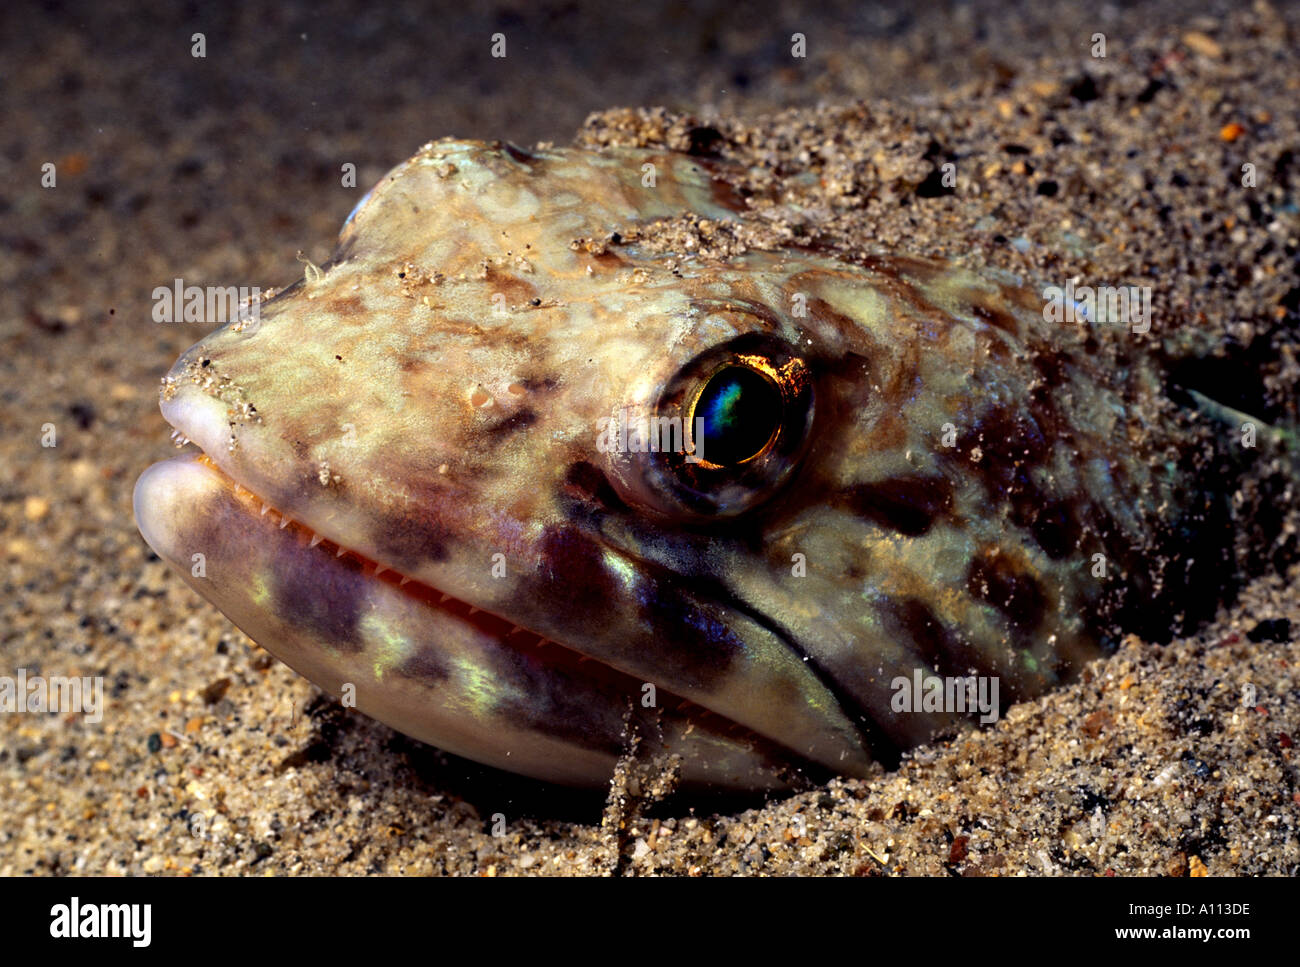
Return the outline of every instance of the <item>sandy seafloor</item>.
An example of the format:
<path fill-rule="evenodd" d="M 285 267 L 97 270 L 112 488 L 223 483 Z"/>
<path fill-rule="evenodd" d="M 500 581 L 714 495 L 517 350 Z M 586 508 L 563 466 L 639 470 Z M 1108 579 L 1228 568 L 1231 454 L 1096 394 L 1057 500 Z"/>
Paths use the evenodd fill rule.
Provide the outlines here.
<path fill-rule="evenodd" d="M 1300 303 L 1300 10 L 1258 2 L 1202 7 L 1173 3 L 1083 11 L 1059 4 L 904 5 L 891 13 L 848 4 L 785 6 L 779 15 L 719 2 L 666 13 L 635 3 L 591 21 L 575 4 L 497 3 L 476 14 L 435 15 L 414 4 L 382 14 L 339 3 L 249 5 L 236 12 L 7 4 L 0 13 L 0 462 L 0 674 L 104 675 L 109 705 L 99 726 L 72 716 L 0 714 L 0 874 L 426 874 L 1293 875 L 1300 870 L 1297 740 L 1300 736 L 1300 572 L 1295 565 L 1297 488 L 1270 491 L 1275 517 L 1240 539 L 1277 561 L 1195 635 L 1160 648 L 1132 639 L 1073 686 L 1014 708 L 996 727 L 913 751 L 899 768 L 767 803 L 603 803 L 471 766 L 344 709 L 249 641 L 150 554 L 131 522 L 130 488 L 143 467 L 172 453 L 156 403 L 157 380 L 202 330 L 150 321 L 151 291 L 179 276 L 192 284 L 283 285 L 298 275 L 297 250 L 319 261 L 362 190 L 426 140 L 448 135 L 550 142 L 692 144 L 692 128 L 712 127 L 706 146 L 754 168 L 753 185 L 789 192 L 823 240 L 965 259 L 1059 282 L 1071 276 L 1155 287 L 1154 339 L 1202 348 L 1254 345 L 1227 395 L 1294 419 Z M 704 252 L 736 245 L 738 234 L 681 224 Z M 921 187 L 943 159 L 957 164 L 957 190 L 940 194 Z M 349 160 L 359 166 L 358 190 L 340 188 L 336 173 Z M 773 223 L 758 217 L 739 237 L 759 245 Z M 793 31 L 808 36 L 807 59 L 788 56 Z M 188 56 L 193 32 L 207 33 L 207 59 Z M 486 55 L 496 31 L 508 36 L 504 61 Z M 1107 58 L 1089 56 L 1095 32 L 1107 34 Z M 40 186 L 44 162 L 57 164 L 57 187 Z M 1257 187 L 1241 187 L 1241 165 L 1255 164 Z M 57 427 L 58 446 L 40 446 L 45 423 Z"/>

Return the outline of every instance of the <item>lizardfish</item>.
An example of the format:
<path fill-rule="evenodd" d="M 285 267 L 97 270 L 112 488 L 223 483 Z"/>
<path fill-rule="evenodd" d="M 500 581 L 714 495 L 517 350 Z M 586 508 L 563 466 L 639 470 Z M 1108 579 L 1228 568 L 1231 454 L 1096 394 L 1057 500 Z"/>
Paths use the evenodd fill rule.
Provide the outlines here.
<path fill-rule="evenodd" d="M 645 753 L 668 756 L 685 784 L 771 790 L 829 772 L 854 776 L 975 716 L 950 702 L 898 701 L 903 685 L 953 678 L 996 682 L 998 707 L 1039 694 L 1077 674 L 1128 629 L 1168 629 L 1228 569 L 1225 500 L 1198 480 L 1187 431 L 1150 422 L 1163 383 L 1145 366 L 1105 367 L 1086 340 L 1046 321 L 1042 294 L 1009 277 L 894 253 L 842 255 L 806 245 L 709 257 L 649 242 L 651 223 L 684 216 L 733 223 L 747 207 L 721 163 L 663 150 L 522 149 L 493 142 L 432 142 L 384 177 L 348 217 L 331 260 L 186 351 L 162 382 L 162 414 L 196 450 L 146 469 L 134 489 L 135 519 L 149 546 L 254 640 L 318 685 L 404 733 L 477 761 L 568 785 L 603 785 L 634 735 Z"/>

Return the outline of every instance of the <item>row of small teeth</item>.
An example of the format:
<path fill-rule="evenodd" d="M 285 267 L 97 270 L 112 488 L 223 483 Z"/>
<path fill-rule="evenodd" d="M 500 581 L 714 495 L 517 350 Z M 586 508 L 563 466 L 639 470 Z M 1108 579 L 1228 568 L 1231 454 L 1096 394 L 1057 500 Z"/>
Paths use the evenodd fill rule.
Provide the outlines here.
<path fill-rule="evenodd" d="M 284 530 L 291 522 L 310 535 L 309 547 L 315 548 L 322 543 L 333 544 L 307 526 L 293 520 L 242 485 L 234 483 L 235 494 L 241 498 L 249 499 L 260 507 L 260 515 L 264 517 L 273 511 L 280 519 L 279 527 Z M 713 721 L 730 733 L 751 733 L 747 727 L 727 719 L 696 703 L 683 699 L 677 707 L 678 711 L 690 710 L 690 714 L 702 720 Z M 532 644 L 532 648 L 541 649 L 551 645 L 558 645 L 555 641 L 518 625 L 513 625 L 505 637 L 514 637 L 520 634 L 536 639 Z M 375 567 L 374 576 L 378 577 L 390 569 L 341 545 L 335 545 L 335 558 L 340 558 L 349 553 Z M 480 613 L 483 609 L 468 604 L 445 592 L 441 592 L 440 605 L 452 601 L 464 606 L 469 617 Z M 413 579 L 400 574 L 399 587 L 405 587 Z M 581 665 L 591 660 L 589 656 L 578 653 L 577 663 Z M 190 441 L 175 430 L 172 438 L 182 440 L 181 446 Z M 204 454 L 199 458 L 215 468 L 216 463 Z"/>
<path fill-rule="evenodd" d="M 307 526 L 295 521 L 265 501 L 252 491 L 238 483 L 234 483 L 234 489 L 237 497 L 250 500 L 260 507 L 260 514 L 263 518 L 269 513 L 275 513 L 280 519 L 279 528 L 286 529 L 291 522 L 310 535 L 309 547 L 314 548 L 323 543 L 333 544 Z M 335 545 L 335 558 L 340 558 L 349 553 L 375 566 L 374 576 L 378 577 L 391 570 L 341 545 Z M 538 649 L 557 642 L 517 625 L 513 625 L 507 636 L 513 636 L 521 632 L 538 639 L 534 644 Z M 450 594 L 442 592 L 439 604 L 445 604 L 449 601 L 460 601 Z M 484 610 L 467 604 L 467 615 L 472 616 Z M 413 580 L 405 575 L 399 575 L 399 587 L 405 586 Z M 216 463 L 204 454 L 200 459 L 216 468 Z M 590 659 L 586 656 L 580 656 L 579 664 Z M 172 438 L 180 436 L 176 430 Z"/>
<path fill-rule="evenodd" d="M 179 430 L 172 430 L 171 437 L 173 444 L 178 448 L 182 448 L 190 443 L 189 438 L 181 434 Z"/>
<path fill-rule="evenodd" d="M 250 500 L 260 507 L 260 516 L 265 517 L 271 512 L 279 517 L 279 528 L 283 530 L 293 523 L 302 530 L 310 534 L 309 546 L 314 548 L 326 540 L 322 536 L 261 499 L 254 492 L 235 482 L 234 489 L 237 497 Z M 349 553 L 363 560 L 369 560 L 341 545 L 335 545 L 335 557 L 340 558 Z M 386 566 L 371 561 L 375 569 L 373 576 L 377 577 L 390 570 Z M 404 586 L 410 582 L 411 578 L 401 574 L 398 586 Z"/>

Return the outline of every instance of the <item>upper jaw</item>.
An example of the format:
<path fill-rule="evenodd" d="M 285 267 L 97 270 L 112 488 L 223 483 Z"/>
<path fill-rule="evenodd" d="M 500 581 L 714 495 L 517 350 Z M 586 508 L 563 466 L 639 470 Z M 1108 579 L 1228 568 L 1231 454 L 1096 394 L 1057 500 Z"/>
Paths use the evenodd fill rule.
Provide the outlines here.
<path fill-rule="evenodd" d="M 337 696 L 354 684 L 357 708 L 406 733 L 450 751 L 503 768 L 574 785 L 602 786 L 608 782 L 622 741 L 629 696 L 638 695 L 640 682 L 484 613 L 472 614 L 463 602 L 442 600 L 434 589 L 411 581 L 405 588 L 394 573 L 376 574 L 370 564 L 327 543 L 311 544 L 306 527 L 281 520 L 201 454 L 193 452 L 148 467 L 136 484 L 134 499 L 137 522 L 149 545 L 191 585 L 253 639 L 323 689 Z M 688 782 L 773 789 L 786 783 L 771 746 L 731 735 L 730 723 L 690 718 L 675 710 L 680 701 L 661 691 L 663 740 L 684 756 L 682 777 Z"/>
<path fill-rule="evenodd" d="M 283 529 L 292 523 L 296 530 L 305 531 L 312 547 L 325 543 L 324 551 L 340 556 L 349 554 L 370 568 L 376 577 L 386 574 L 404 587 L 418 576 L 407 573 L 393 563 L 381 560 L 354 545 L 340 533 L 331 531 L 323 521 L 313 520 L 309 509 L 290 500 L 277 500 L 260 487 L 250 472 L 252 462 L 239 452 L 241 445 L 246 446 L 251 434 L 236 433 L 226 403 L 188 383 L 169 382 L 164 388 L 160 405 L 164 417 L 174 428 L 173 438 L 180 446 L 190 442 L 202 452 L 198 460 L 226 480 L 239 497 L 248 497 L 259 516 L 271 514 Z M 150 508 L 140 503 L 141 488 L 137 486 L 136 516 L 148 541 L 150 534 L 145 529 L 151 521 Z M 453 597 L 421 580 L 422 586 L 434 602 Z"/>
<path fill-rule="evenodd" d="M 391 574 L 379 576 L 351 555 L 336 556 L 329 544 L 312 545 L 298 526 L 280 528 L 272 514 L 261 515 L 257 501 L 196 452 L 152 465 L 141 476 L 133 493 L 137 523 L 148 544 L 193 587 L 226 614 L 240 629 L 314 683 L 336 696 L 354 685 L 356 707 L 408 734 L 479 761 L 568 783 L 597 786 L 608 779 L 614 760 L 608 746 L 618 727 L 617 703 L 602 700 L 603 688 L 597 676 L 563 679 L 538 660 L 549 650 L 507 641 L 501 628 L 467 617 L 463 610 L 411 589 L 400 589 Z M 586 695 L 587 711 L 573 709 L 565 714 L 582 716 L 592 740 L 566 739 L 553 717 L 574 690 Z"/>

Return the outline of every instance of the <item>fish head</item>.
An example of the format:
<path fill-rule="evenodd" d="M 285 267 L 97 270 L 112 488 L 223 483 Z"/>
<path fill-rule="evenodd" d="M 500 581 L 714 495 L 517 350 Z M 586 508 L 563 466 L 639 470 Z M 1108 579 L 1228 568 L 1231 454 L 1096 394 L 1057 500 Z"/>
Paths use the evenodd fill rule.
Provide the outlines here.
<path fill-rule="evenodd" d="M 1080 626 L 1062 618 L 1050 644 L 1028 640 L 1061 597 L 1015 583 L 1051 554 L 1014 545 L 987 567 L 984 598 L 969 589 L 971 572 L 998 542 L 998 523 L 971 524 L 987 494 L 940 445 L 946 423 L 974 421 L 1006 388 L 972 397 L 975 359 L 1007 352 L 1017 323 L 991 324 L 980 308 L 1024 300 L 1011 290 L 917 260 L 853 266 L 798 248 L 706 260 L 636 241 L 636 227 L 686 214 L 725 221 L 741 204 L 711 164 L 674 152 L 537 150 L 474 142 L 433 142 L 384 178 L 348 218 L 331 261 L 185 352 L 162 382 L 162 415 L 201 451 L 150 467 L 135 486 L 135 517 L 149 545 L 254 640 L 325 689 L 407 734 L 485 763 L 558 782 L 599 786 L 636 741 L 670 756 L 686 781 L 728 788 L 784 788 L 807 771 L 864 775 L 881 750 L 902 748 L 953 724 L 951 714 L 889 715 L 890 689 L 899 676 L 952 663 L 995 668 L 1024 695 L 1043 689 L 1095 651 Z M 987 587 L 1002 595 L 1036 612 L 1027 631 Z"/>

